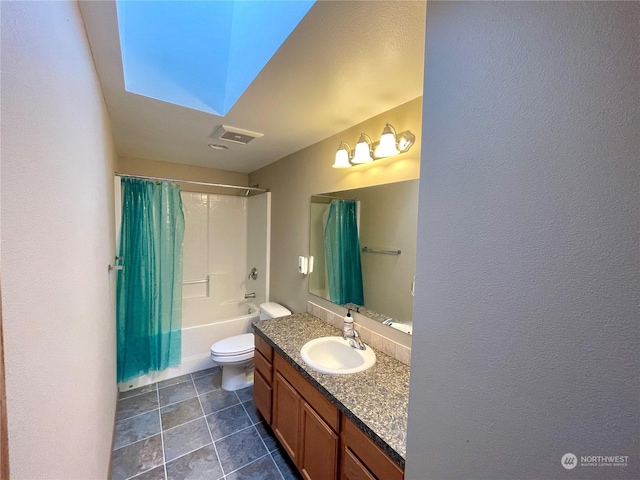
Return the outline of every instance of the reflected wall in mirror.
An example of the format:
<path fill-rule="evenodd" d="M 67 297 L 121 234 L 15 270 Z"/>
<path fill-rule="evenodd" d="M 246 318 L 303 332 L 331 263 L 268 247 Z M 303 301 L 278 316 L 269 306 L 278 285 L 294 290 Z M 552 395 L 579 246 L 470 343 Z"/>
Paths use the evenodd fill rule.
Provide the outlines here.
<path fill-rule="evenodd" d="M 365 315 L 380 321 L 390 320 L 410 326 L 413 316 L 413 288 L 415 268 L 417 231 L 418 179 L 401 182 L 311 196 L 310 219 L 310 253 L 314 258 L 314 269 L 309 280 L 309 293 L 343 306 L 354 303 L 362 306 L 370 312 L 360 311 Z M 349 216 L 349 210 L 354 210 L 358 236 L 357 253 L 361 265 L 362 303 L 349 292 L 358 291 L 358 277 L 357 260 L 353 259 L 353 236 L 347 227 L 342 229 L 339 217 Z M 347 268 L 335 269 L 342 261 L 347 264 Z M 351 208 L 343 209 L 339 207 L 345 204 L 352 204 Z M 400 325 L 401 330 L 407 330 Z"/>

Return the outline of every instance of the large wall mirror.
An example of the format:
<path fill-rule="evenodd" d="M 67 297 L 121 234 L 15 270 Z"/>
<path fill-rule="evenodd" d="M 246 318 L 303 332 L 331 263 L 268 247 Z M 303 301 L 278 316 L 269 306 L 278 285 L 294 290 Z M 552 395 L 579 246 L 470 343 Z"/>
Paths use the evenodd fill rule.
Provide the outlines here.
<path fill-rule="evenodd" d="M 309 280 L 309 293 L 345 307 L 358 306 L 362 314 L 410 333 L 413 315 L 413 291 L 415 275 L 418 195 L 418 179 L 401 182 L 311 196 L 310 221 L 310 253 L 314 258 L 314 268 Z"/>

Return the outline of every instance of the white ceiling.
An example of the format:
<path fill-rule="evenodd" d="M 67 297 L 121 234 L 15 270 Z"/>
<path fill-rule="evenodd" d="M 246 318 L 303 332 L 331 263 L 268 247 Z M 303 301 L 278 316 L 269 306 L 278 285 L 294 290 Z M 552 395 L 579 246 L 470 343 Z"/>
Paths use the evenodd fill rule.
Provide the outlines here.
<path fill-rule="evenodd" d="M 426 1 L 318 1 L 228 113 L 223 117 L 194 110 L 126 92 L 124 86 L 115 1 L 80 1 L 81 10 L 107 105 L 119 154 L 126 157 L 136 157 L 243 172 L 251 172 L 381 113 L 422 95 Z M 217 151 L 208 147 L 208 143 L 222 143 L 209 137 L 220 123 L 265 134 L 246 146 L 229 143 L 230 150 Z"/>

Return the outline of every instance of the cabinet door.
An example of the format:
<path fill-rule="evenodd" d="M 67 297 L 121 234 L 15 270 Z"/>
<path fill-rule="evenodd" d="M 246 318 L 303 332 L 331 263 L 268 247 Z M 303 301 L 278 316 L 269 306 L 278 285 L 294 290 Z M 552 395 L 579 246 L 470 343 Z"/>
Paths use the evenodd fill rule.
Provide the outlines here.
<path fill-rule="evenodd" d="M 254 402 L 258 410 L 262 415 L 267 423 L 271 426 L 272 414 L 272 388 L 259 372 L 256 370 L 254 374 Z"/>
<path fill-rule="evenodd" d="M 333 480 L 337 478 L 337 468 L 338 450 L 339 446 L 338 437 L 314 410 L 306 403 L 304 403 L 302 413 L 301 428 L 302 426 L 300 456 L 299 461 L 300 470 L 306 480 Z"/>
<path fill-rule="evenodd" d="M 345 447 L 343 454 L 343 464 L 341 480 L 377 480 L 373 475 L 360 461 L 354 454 L 350 448 Z"/>
<path fill-rule="evenodd" d="M 301 411 L 303 402 L 301 397 L 297 392 L 277 370 L 274 375 L 273 392 L 274 390 L 272 413 L 272 427 L 275 434 L 286 451 L 295 464 L 299 466 L 299 456 Z"/>

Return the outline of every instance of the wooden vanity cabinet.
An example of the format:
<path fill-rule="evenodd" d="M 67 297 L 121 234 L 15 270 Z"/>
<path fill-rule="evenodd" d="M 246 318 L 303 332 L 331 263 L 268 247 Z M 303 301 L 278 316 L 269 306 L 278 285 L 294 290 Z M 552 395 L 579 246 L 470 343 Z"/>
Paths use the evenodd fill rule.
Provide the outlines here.
<path fill-rule="evenodd" d="M 273 365 L 272 367 L 273 357 L 273 349 L 268 343 L 258 336 L 254 335 L 255 342 L 254 361 L 255 365 L 254 380 L 254 402 L 258 410 L 265 419 L 268 424 L 271 424 L 272 418 L 272 402 L 273 396 L 272 379 Z"/>
<path fill-rule="evenodd" d="M 274 373 L 272 427 L 275 434 L 306 480 L 333 480 L 337 478 L 338 470 L 339 439 L 337 432 L 339 428 L 339 411 L 325 397 L 280 356 L 276 355 L 274 359 Z"/>
<path fill-rule="evenodd" d="M 266 342 L 256 334 L 254 400 L 257 408 L 271 427 L 279 441 L 302 475 L 307 480 L 403 480 L 403 471 L 349 419 L 343 414 L 307 380 Z"/>

